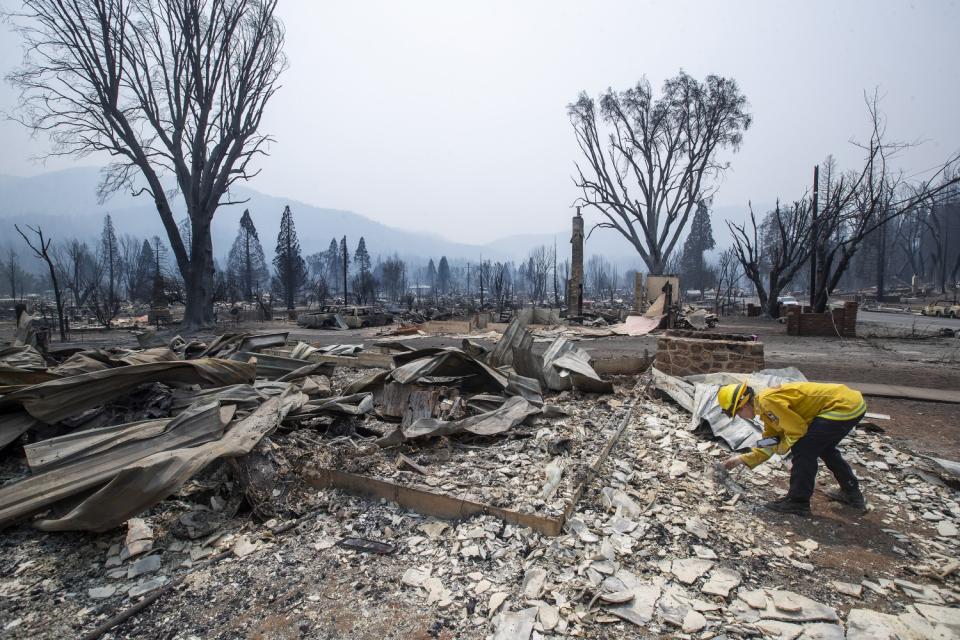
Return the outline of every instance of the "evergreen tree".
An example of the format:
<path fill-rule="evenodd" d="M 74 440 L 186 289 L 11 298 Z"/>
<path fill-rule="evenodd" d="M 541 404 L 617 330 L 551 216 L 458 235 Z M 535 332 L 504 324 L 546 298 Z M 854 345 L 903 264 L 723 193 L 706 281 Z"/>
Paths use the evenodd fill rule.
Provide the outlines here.
<path fill-rule="evenodd" d="M 440 260 L 437 272 L 438 284 L 442 295 L 446 295 L 449 293 L 451 273 L 448 261 L 446 256 L 442 256 Z"/>
<path fill-rule="evenodd" d="M 436 294 L 437 282 L 437 270 L 434 262 L 432 258 L 429 260 L 426 272 L 426 279 L 430 286 L 431 290 L 431 294 Z"/>
<path fill-rule="evenodd" d="M 269 274 L 260 240 L 256 229 L 248 210 L 245 210 L 241 218 L 238 233 L 228 256 L 227 273 L 227 280 L 232 283 L 238 290 L 239 294 L 244 300 L 251 301 L 257 296 L 268 280 Z"/>
<path fill-rule="evenodd" d="M 151 266 L 152 286 L 151 302 L 155 307 L 167 304 L 166 293 L 166 268 L 167 248 L 159 236 L 153 236 L 150 242 L 150 246 L 152 262 Z"/>
<path fill-rule="evenodd" d="M 274 288 L 285 303 L 288 310 L 294 309 L 296 297 L 307 280 L 307 267 L 302 255 L 294 224 L 289 206 L 286 206 L 282 215 L 273 264 L 275 268 Z"/>
<path fill-rule="evenodd" d="M 350 258 L 346 236 L 343 236 L 341 240 L 338 255 L 339 259 L 338 266 L 341 270 L 343 289 L 343 296 L 344 304 L 347 305 L 348 291 L 348 269 Z"/>
<path fill-rule="evenodd" d="M 358 298 L 359 304 L 366 304 L 372 293 L 372 277 L 370 272 L 371 268 L 371 259 L 365 244 L 365 239 L 361 237 L 354 255 L 354 262 L 358 271 L 358 283 L 359 287 L 355 287 L 355 292 Z"/>
<path fill-rule="evenodd" d="M 698 205 L 691 224 L 690 232 L 685 241 L 681 261 L 681 273 L 702 292 L 706 282 L 706 271 L 704 257 L 704 253 L 715 247 L 710 216 L 707 204 L 701 201 Z"/>
<path fill-rule="evenodd" d="M 340 272 L 339 265 L 340 261 L 339 256 L 339 247 L 336 239 L 332 238 L 329 246 L 324 255 L 326 281 L 333 289 L 335 294 L 339 290 L 340 278 L 339 274 Z"/>
<path fill-rule="evenodd" d="M 136 266 L 132 273 L 130 280 L 130 290 L 129 294 L 132 299 L 141 302 L 147 302 L 151 299 L 154 276 L 155 265 L 152 245 L 150 240 L 145 239 L 137 256 Z"/>
<path fill-rule="evenodd" d="M 107 309 L 112 311 L 111 319 L 118 310 L 117 284 L 120 272 L 120 254 L 119 245 L 111 217 L 108 213 L 104 219 L 104 224 L 101 236 L 100 250 L 100 260 L 107 280 L 105 294 Z"/>

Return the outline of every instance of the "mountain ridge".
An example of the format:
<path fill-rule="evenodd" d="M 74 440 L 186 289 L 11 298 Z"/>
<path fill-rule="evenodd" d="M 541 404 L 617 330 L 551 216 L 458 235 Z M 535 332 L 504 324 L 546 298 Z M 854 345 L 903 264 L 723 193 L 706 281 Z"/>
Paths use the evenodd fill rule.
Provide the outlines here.
<path fill-rule="evenodd" d="M 445 255 L 452 261 L 503 260 L 523 260 L 535 246 L 556 244 L 560 262 L 569 254 L 569 232 L 572 213 L 568 213 L 555 231 L 508 235 L 489 243 L 473 244 L 452 241 L 437 233 L 412 231 L 385 224 L 353 211 L 320 207 L 297 200 L 263 193 L 244 185 L 234 189 L 231 195 L 247 203 L 221 207 L 214 218 L 212 231 L 215 257 L 224 260 L 235 237 L 242 211 L 249 208 L 268 259 L 272 257 L 281 214 L 285 205 L 291 208 L 304 255 L 326 250 L 332 240 L 346 236 L 352 253 L 360 237 L 364 237 L 371 256 L 384 258 L 395 253 L 415 266 Z M 93 243 L 99 238 L 104 215 L 110 214 L 119 235 L 129 234 L 143 238 L 158 235 L 165 240 L 166 235 L 152 202 L 146 196 L 134 197 L 127 191 L 117 193 L 104 203 L 98 203 L 96 192 L 101 170 L 94 167 L 78 167 L 24 177 L 0 174 L 0 219 L 8 232 L 0 235 L 0 246 L 6 247 L 12 244 L 22 253 L 22 241 L 13 231 L 12 224 L 38 224 L 49 232 L 56 242 L 75 237 Z M 626 267 L 641 267 L 641 261 L 631 245 L 615 231 L 600 229 L 595 231 L 586 243 L 586 256 L 599 254 Z M 175 216 L 179 220 L 187 216 L 182 198 L 173 198 Z M 720 231 L 715 217 L 715 235 Z"/>

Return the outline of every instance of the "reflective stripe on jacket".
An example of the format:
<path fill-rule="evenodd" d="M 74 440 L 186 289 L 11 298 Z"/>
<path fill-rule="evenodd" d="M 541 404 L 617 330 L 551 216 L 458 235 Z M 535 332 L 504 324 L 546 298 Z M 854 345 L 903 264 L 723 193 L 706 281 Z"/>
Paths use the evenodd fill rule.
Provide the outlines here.
<path fill-rule="evenodd" d="M 840 384 L 826 384 L 807 382 L 795 382 L 760 391 L 754 401 L 755 411 L 764 424 L 763 438 L 779 437 L 779 443 L 773 447 L 755 448 L 742 456 L 743 462 L 752 468 L 763 462 L 775 453 L 785 455 L 795 443 L 806 434 L 809 424 L 816 418 L 822 418 L 830 421 L 843 422 L 861 417 L 866 411 L 866 403 L 859 392 Z"/>

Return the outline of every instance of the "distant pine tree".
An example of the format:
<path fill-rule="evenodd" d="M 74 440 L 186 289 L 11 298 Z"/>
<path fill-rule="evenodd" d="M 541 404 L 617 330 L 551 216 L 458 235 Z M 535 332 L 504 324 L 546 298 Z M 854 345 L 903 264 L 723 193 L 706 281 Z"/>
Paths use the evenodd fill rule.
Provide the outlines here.
<path fill-rule="evenodd" d="M 333 289 L 335 293 L 339 291 L 340 283 L 340 271 L 339 266 L 340 262 L 339 251 L 339 246 L 336 239 L 332 238 L 329 246 L 327 250 L 324 254 L 325 270 L 325 274 L 327 282 Z"/>
<path fill-rule="evenodd" d="M 166 274 L 167 251 L 166 245 L 162 241 L 159 236 L 153 236 L 149 244 L 151 251 L 152 264 L 151 266 L 152 286 L 151 303 L 155 306 L 162 306 L 167 304 L 166 286 L 167 272 Z"/>
<path fill-rule="evenodd" d="M 355 292 L 358 298 L 359 304 L 365 304 L 372 295 L 371 259 L 365 243 L 365 239 L 361 237 L 354 255 L 354 263 L 357 267 L 358 273 L 357 283 L 359 286 L 355 288 Z"/>
<path fill-rule="evenodd" d="M 112 311 L 111 319 L 116 313 L 118 305 L 117 287 L 120 270 L 120 254 L 119 245 L 110 214 L 104 217 L 104 223 L 99 250 L 101 266 L 107 279 L 105 295 L 107 307 Z"/>
<path fill-rule="evenodd" d="M 144 239 L 143 243 L 137 257 L 137 262 L 131 278 L 130 289 L 129 295 L 134 300 L 140 302 L 149 302 L 151 299 L 155 268 L 153 250 L 149 239 Z"/>
<path fill-rule="evenodd" d="M 689 234 L 684 243 L 682 256 L 680 261 L 681 275 L 687 278 L 688 287 L 693 284 L 697 289 L 702 291 L 707 283 L 707 269 L 704 258 L 704 253 L 713 249 L 716 245 L 713 235 L 710 214 L 706 204 L 702 201 L 698 205 L 693 217 Z"/>
<path fill-rule="evenodd" d="M 300 291 L 307 281 L 307 266 L 301 254 L 301 250 L 289 206 L 286 206 L 282 215 L 273 264 L 275 269 L 274 288 L 278 295 L 285 303 L 288 310 L 294 309 L 296 298 Z"/>
<path fill-rule="evenodd" d="M 438 265 L 437 274 L 439 288 L 442 295 L 447 295 L 449 292 L 451 275 L 448 261 L 446 256 L 442 256 Z"/>
<path fill-rule="evenodd" d="M 237 288 L 240 297 L 245 300 L 250 301 L 264 288 L 269 278 L 269 273 L 261 243 L 258 234 L 248 210 L 245 210 L 241 218 L 238 233 L 228 256 L 227 273 L 227 280 Z"/>

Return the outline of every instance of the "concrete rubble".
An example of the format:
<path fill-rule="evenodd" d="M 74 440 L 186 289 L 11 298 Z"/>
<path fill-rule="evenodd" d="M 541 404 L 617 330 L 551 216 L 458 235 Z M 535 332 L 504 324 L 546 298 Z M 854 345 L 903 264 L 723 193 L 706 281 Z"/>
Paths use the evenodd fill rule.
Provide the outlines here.
<path fill-rule="evenodd" d="M 733 477 L 737 492 L 716 477 L 714 464 L 730 453 L 722 437 L 690 419 L 701 386 L 716 380 L 669 381 L 665 388 L 687 392 L 687 409 L 657 391 L 650 376 L 603 379 L 563 336 L 554 339 L 543 358 L 528 359 L 532 334 L 521 326 L 506 335 L 510 350 L 432 349 L 403 351 L 392 369 L 354 368 L 318 358 L 360 358 L 355 344 L 320 352 L 273 337 L 233 336 L 204 345 L 184 345 L 162 364 L 214 360 L 248 377 L 151 385 L 147 399 L 137 384 L 83 403 L 81 410 L 43 405 L 46 393 L 22 384 L 0 399 L 15 430 L 23 428 L 22 412 L 37 422 L 19 433 L 57 434 L 28 444 L 28 466 L 4 465 L 0 507 L 7 528 L 0 542 L 0 619 L 10 637 L 28 637 L 38 628 L 56 628 L 69 637 L 87 632 L 148 594 L 163 593 L 155 607 L 197 607 L 243 585 L 245 604 L 261 599 L 294 617 L 300 637 L 330 637 L 320 618 L 333 600 L 343 597 L 357 614 L 344 638 L 372 623 L 362 613 L 383 605 L 433 618 L 446 637 L 522 640 L 551 637 L 814 638 L 951 638 L 960 635 L 959 504 L 956 479 L 942 463 L 908 452 L 879 431 L 858 429 L 845 442 L 845 456 L 856 466 L 873 506 L 857 535 L 883 541 L 887 562 L 838 562 L 830 534 L 808 523 L 771 517 L 757 507 L 782 489 L 789 472 L 781 459 Z M 152 608 L 117 626 L 117 636 L 192 637 Z M 209 405 L 211 431 L 171 445 L 144 446 Z M 77 492 L 16 494 L 36 478 L 59 478 L 55 490 L 89 467 L 98 472 Z M 319 592 L 317 569 L 343 576 L 341 593 Z M 245 637 L 261 632 L 256 621 L 237 616 L 231 633 Z M 413 495 L 404 507 L 370 492 L 376 488 Z M 115 370 L 158 363 L 116 364 L 111 356 L 85 356 Z M 480 506 L 462 517 L 440 517 L 451 504 Z M 58 597 L 59 607 L 35 611 L 34 603 L 45 597 Z M 107 465 L 124 446 L 137 448 L 122 464 Z M 100 534 L 43 534 L 34 529 L 104 531 Z M 87 372 L 53 379 L 68 388 Z M 842 529 L 833 518 L 823 526 Z"/>

